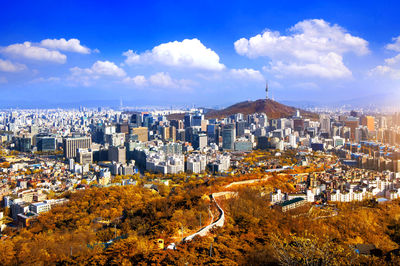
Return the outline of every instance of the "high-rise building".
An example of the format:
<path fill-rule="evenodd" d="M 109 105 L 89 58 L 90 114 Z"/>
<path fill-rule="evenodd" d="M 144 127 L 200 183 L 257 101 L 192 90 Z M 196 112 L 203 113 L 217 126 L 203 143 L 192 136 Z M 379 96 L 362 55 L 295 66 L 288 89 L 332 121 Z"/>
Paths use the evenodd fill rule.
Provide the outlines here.
<path fill-rule="evenodd" d="M 369 131 L 375 131 L 375 124 L 374 124 L 375 122 L 374 117 L 370 116 L 363 116 L 361 119 L 361 123 L 362 125 L 367 127 Z"/>
<path fill-rule="evenodd" d="M 345 122 L 345 126 L 349 128 L 350 130 L 350 139 L 355 140 L 355 129 L 359 127 L 359 119 L 356 117 L 348 117 L 346 121 Z"/>
<path fill-rule="evenodd" d="M 170 128 L 165 126 L 162 126 L 160 132 L 161 130 L 161 136 L 163 141 L 166 141 L 170 139 Z"/>
<path fill-rule="evenodd" d="M 142 126 L 142 121 L 141 114 L 139 113 L 133 113 L 130 120 L 130 123 L 132 127 L 138 127 Z"/>
<path fill-rule="evenodd" d="M 125 134 L 123 133 L 115 133 L 111 134 L 106 134 L 105 137 L 105 142 L 112 146 L 120 146 L 124 145 L 125 141 Z"/>
<path fill-rule="evenodd" d="M 174 143 L 176 140 L 176 127 L 174 126 L 170 126 L 169 129 L 169 137 Z"/>
<path fill-rule="evenodd" d="M 192 124 L 192 115 L 188 113 L 186 115 L 185 113 L 184 120 L 184 127 L 187 128 L 191 126 Z"/>
<path fill-rule="evenodd" d="M 108 151 L 109 156 L 109 160 L 113 162 L 122 163 L 126 163 L 126 149 L 127 148 L 119 146 L 121 147 L 110 146 L 112 147 L 109 147 L 109 153 Z"/>
<path fill-rule="evenodd" d="M 93 162 L 93 152 L 88 149 L 78 149 L 77 151 L 77 155 L 76 157 L 78 162 L 83 165 L 90 164 Z"/>
<path fill-rule="evenodd" d="M 90 149 L 91 147 L 92 142 L 90 137 L 86 136 L 75 136 L 71 137 L 68 137 L 63 140 L 64 156 L 66 159 L 75 158 L 77 154 L 77 149 L 81 148 L 86 149 Z"/>
<path fill-rule="evenodd" d="M 206 147 L 207 147 L 207 135 L 203 133 L 198 133 L 193 135 L 193 141 L 192 145 L 194 149 L 202 149 Z"/>
<path fill-rule="evenodd" d="M 129 134 L 129 124 L 125 123 L 119 123 L 118 125 L 117 123 L 116 132 L 118 133 L 122 133 Z"/>
<path fill-rule="evenodd" d="M 203 115 L 199 113 L 196 114 L 192 116 L 192 121 L 191 125 L 194 126 L 201 126 L 202 124 L 203 118 L 204 120 L 204 115 Z"/>
<path fill-rule="evenodd" d="M 330 119 L 329 116 L 325 115 L 321 115 L 320 118 L 320 131 L 323 133 L 330 133 L 331 129 Z"/>
<path fill-rule="evenodd" d="M 175 127 L 177 129 L 184 129 L 184 125 L 182 121 L 183 120 L 170 120 L 170 125 Z"/>
<path fill-rule="evenodd" d="M 37 150 L 42 152 L 55 151 L 56 149 L 56 138 L 54 135 L 46 134 L 40 134 L 36 135 L 36 142 Z"/>
<path fill-rule="evenodd" d="M 185 130 L 183 129 L 178 129 L 176 132 L 176 140 L 183 141 L 185 141 Z"/>
<path fill-rule="evenodd" d="M 234 124 L 228 124 L 224 126 L 222 132 L 222 148 L 228 150 L 233 150 L 234 148 L 234 144 L 236 137 Z"/>
<path fill-rule="evenodd" d="M 23 137 L 18 137 L 16 140 L 16 145 L 18 150 L 22 152 L 30 152 L 32 148 L 32 138 L 28 136 L 21 136 Z"/>
<path fill-rule="evenodd" d="M 214 124 L 210 124 L 208 125 L 207 126 L 207 135 L 209 144 L 212 143 L 216 143 L 216 127 L 218 127 Z"/>
<path fill-rule="evenodd" d="M 245 121 L 238 121 L 236 124 L 236 135 L 237 137 L 241 137 L 244 136 L 244 132 L 246 128 L 247 122 Z"/>
<path fill-rule="evenodd" d="M 130 130 L 130 134 L 133 135 L 137 135 L 137 140 L 144 142 L 147 142 L 148 140 L 148 128 L 146 127 L 138 127 L 134 128 L 131 128 Z"/>
<path fill-rule="evenodd" d="M 185 141 L 192 143 L 193 141 L 193 135 L 201 131 L 201 127 L 197 127 L 191 126 L 192 127 L 187 127 L 185 130 Z"/>

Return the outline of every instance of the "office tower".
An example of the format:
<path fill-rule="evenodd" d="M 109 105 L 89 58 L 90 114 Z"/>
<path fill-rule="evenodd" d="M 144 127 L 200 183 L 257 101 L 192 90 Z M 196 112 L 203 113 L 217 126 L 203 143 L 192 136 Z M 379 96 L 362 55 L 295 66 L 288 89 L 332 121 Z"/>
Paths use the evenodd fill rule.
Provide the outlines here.
<path fill-rule="evenodd" d="M 259 127 L 264 127 L 268 126 L 268 118 L 266 114 L 264 113 L 262 113 L 257 116 L 258 124 L 261 126 Z"/>
<path fill-rule="evenodd" d="M 125 123 L 119 123 L 118 125 L 117 123 L 116 132 L 118 133 L 122 133 L 129 134 L 129 124 Z"/>
<path fill-rule="evenodd" d="M 202 132 L 206 132 L 208 123 L 208 120 L 202 120 L 201 123 L 201 130 Z"/>
<path fill-rule="evenodd" d="M 154 119 L 152 115 L 150 114 L 144 114 L 143 117 L 143 121 L 142 126 L 145 127 L 149 128 L 149 127 L 153 126 L 154 123 Z"/>
<path fill-rule="evenodd" d="M 361 125 L 365 126 L 367 127 L 369 131 L 375 131 L 375 124 L 374 117 L 370 116 L 363 116 L 361 119 Z"/>
<path fill-rule="evenodd" d="M 345 122 L 345 126 L 349 128 L 350 130 L 350 138 L 351 140 L 355 140 L 355 129 L 359 127 L 359 119 L 356 117 L 348 117 L 346 121 Z"/>
<path fill-rule="evenodd" d="M 170 128 L 169 126 L 169 137 L 174 143 L 176 140 L 176 128 L 175 126 L 171 126 Z"/>
<path fill-rule="evenodd" d="M 330 129 L 331 127 L 330 120 L 329 116 L 325 115 L 321 115 L 320 118 L 320 131 L 323 133 L 330 133 L 331 130 Z"/>
<path fill-rule="evenodd" d="M 170 129 L 169 127 L 163 126 L 160 131 L 161 131 L 161 136 L 163 141 L 166 141 L 170 139 Z"/>
<path fill-rule="evenodd" d="M 130 128 L 130 135 L 135 135 L 137 136 L 137 140 L 144 142 L 147 142 L 148 140 L 148 128 L 146 127 L 137 127 L 135 128 Z"/>
<path fill-rule="evenodd" d="M 30 152 L 32 147 L 32 138 L 27 136 L 22 136 L 24 137 L 18 137 L 16 141 L 17 146 L 16 144 L 18 150 L 22 152 Z"/>
<path fill-rule="evenodd" d="M 98 143 L 103 144 L 104 142 L 104 129 L 102 125 L 90 125 L 91 132 L 91 136 L 92 140 L 94 143 Z"/>
<path fill-rule="evenodd" d="M 200 114 L 201 113 L 197 113 L 192 117 L 192 121 L 191 125 L 194 126 L 201 126 L 202 124 L 203 119 L 204 121 L 204 115 Z"/>
<path fill-rule="evenodd" d="M 51 151 L 55 151 L 56 149 L 56 138 L 54 135 L 48 134 L 39 134 L 35 136 L 36 140 L 36 146 L 38 151 L 46 152 Z"/>
<path fill-rule="evenodd" d="M 131 115 L 130 124 L 133 127 L 141 127 L 142 125 L 141 114 L 139 113 L 134 113 Z"/>
<path fill-rule="evenodd" d="M 197 149 L 201 149 L 207 147 L 207 135 L 203 133 L 197 133 L 193 135 L 193 140 L 192 144 L 193 148 L 197 150 Z"/>
<path fill-rule="evenodd" d="M 244 132 L 246 128 L 247 124 L 245 121 L 238 121 L 236 124 L 236 135 L 237 137 L 241 137 L 244 136 Z"/>
<path fill-rule="evenodd" d="M 234 124 L 228 124 L 223 127 L 222 134 L 222 148 L 226 150 L 233 150 L 234 148 L 234 144 L 236 137 Z"/>
<path fill-rule="evenodd" d="M 177 129 L 184 129 L 184 125 L 182 121 L 183 120 L 170 120 L 170 125 L 175 127 Z"/>
<path fill-rule="evenodd" d="M 296 131 L 300 132 L 304 131 L 305 125 L 303 124 L 305 124 L 303 119 L 299 118 L 295 118 L 294 120 L 293 118 L 293 123 L 294 131 Z"/>
<path fill-rule="evenodd" d="M 184 143 L 185 139 L 185 130 L 183 129 L 178 129 L 176 132 L 176 140 L 183 141 Z"/>
<path fill-rule="evenodd" d="M 123 133 L 115 133 L 111 134 L 106 134 L 105 137 L 105 142 L 112 146 L 120 146 L 124 145 L 125 141 L 125 134 Z"/>
<path fill-rule="evenodd" d="M 68 137 L 63 140 L 64 157 L 68 159 L 73 158 L 75 158 L 77 154 L 77 149 L 81 148 L 86 149 L 90 149 L 91 147 L 92 142 L 90 137 L 84 136 L 71 136 L 73 137 Z"/>
<path fill-rule="evenodd" d="M 109 161 L 120 163 L 126 163 L 126 149 L 127 148 L 119 146 L 121 147 L 110 146 L 112 147 L 109 147 L 108 156 L 109 154 Z"/>
<path fill-rule="evenodd" d="M 184 120 L 184 127 L 187 128 L 191 126 L 192 124 L 192 115 L 188 113 L 186 115 L 185 113 Z"/>
<path fill-rule="evenodd" d="M 93 152 L 88 149 L 79 149 L 81 148 L 77 149 L 77 157 L 76 155 L 77 162 L 78 162 L 83 165 L 90 164 L 92 164 L 93 160 Z"/>
<path fill-rule="evenodd" d="M 209 124 L 211 125 L 207 125 L 207 131 L 206 129 L 208 141 L 209 145 L 211 143 L 216 143 L 216 125 L 214 124 Z"/>

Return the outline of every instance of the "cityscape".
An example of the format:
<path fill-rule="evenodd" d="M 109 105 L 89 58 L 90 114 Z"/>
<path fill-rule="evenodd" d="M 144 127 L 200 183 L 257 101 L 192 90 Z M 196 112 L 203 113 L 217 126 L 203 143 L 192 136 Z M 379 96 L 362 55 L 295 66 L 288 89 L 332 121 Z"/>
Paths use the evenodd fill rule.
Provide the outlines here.
<path fill-rule="evenodd" d="M 20 10 L 17 2 L 1 4 L 0 71 L 0 259 L 0 265 L 319 265 L 397 265 L 400 261 L 400 117 L 399 65 L 400 39 L 398 29 L 398 3 L 389 1 L 387 6 L 368 0 L 362 8 L 352 2 L 269 3 L 255 2 L 213 3 L 206 1 L 202 4 L 162 1 L 155 3 L 98 3 L 93 1 L 27 4 Z M 374 24 L 379 17 L 384 33 Z M 132 31 L 130 37 L 120 34 L 128 28 Z"/>

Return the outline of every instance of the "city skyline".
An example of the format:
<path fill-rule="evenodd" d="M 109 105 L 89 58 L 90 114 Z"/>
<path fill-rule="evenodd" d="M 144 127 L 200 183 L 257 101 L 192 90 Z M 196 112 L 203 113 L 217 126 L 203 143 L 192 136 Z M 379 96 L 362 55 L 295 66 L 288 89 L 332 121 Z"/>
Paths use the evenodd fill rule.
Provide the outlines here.
<path fill-rule="evenodd" d="M 68 107 L 83 105 L 92 106 L 118 106 L 121 98 L 127 106 L 156 105 L 167 105 L 225 106 L 248 99 L 253 100 L 265 97 L 265 83 L 268 79 L 270 97 L 283 102 L 332 104 L 344 101 L 357 102 L 366 105 L 388 103 L 394 105 L 399 98 L 398 88 L 400 75 L 400 32 L 396 27 L 398 6 L 394 1 L 379 5 L 374 1 L 368 1 L 362 4 L 343 2 L 275 3 L 213 2 L 207 1 L 197 4 L 182 2 L 127 3 L 117 2 L 112 5 L 101 3 L 89 3 L 81 4 L 75 1 L 57 3 L 47 2 L 38 3 L 18 2 L 3 4 L 0 19 L 2 26 L 0 40 L 0 90 L 3 96 L 0 102 L 2 107 L 41 108 Z"/>

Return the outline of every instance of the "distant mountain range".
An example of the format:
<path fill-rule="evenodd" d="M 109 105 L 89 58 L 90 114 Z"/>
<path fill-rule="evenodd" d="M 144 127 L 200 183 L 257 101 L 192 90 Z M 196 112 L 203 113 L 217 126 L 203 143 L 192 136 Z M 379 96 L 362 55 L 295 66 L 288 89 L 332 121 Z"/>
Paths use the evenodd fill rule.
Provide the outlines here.
<path fill-rule="evenodd" d="M 235 104 L 228 107 L 224 109 L 218 110 L 211 110 L 205 114 L 207 119 L 218 118 L 223 118 L 237 113 L 241 113 L 245 115 L 256 113 L 266 113 L 269 119 L 273 119 L 286 117 L 290 117 L 295 115 L 297 108 L 291 106 L 285 105 L 270 99 L 260 99 L 253 101 L 246 101 Z M 300 109 L 301 115 L 306 118 L 316 119 L 318 118 L 318 114 L 306 111 Z"/>

